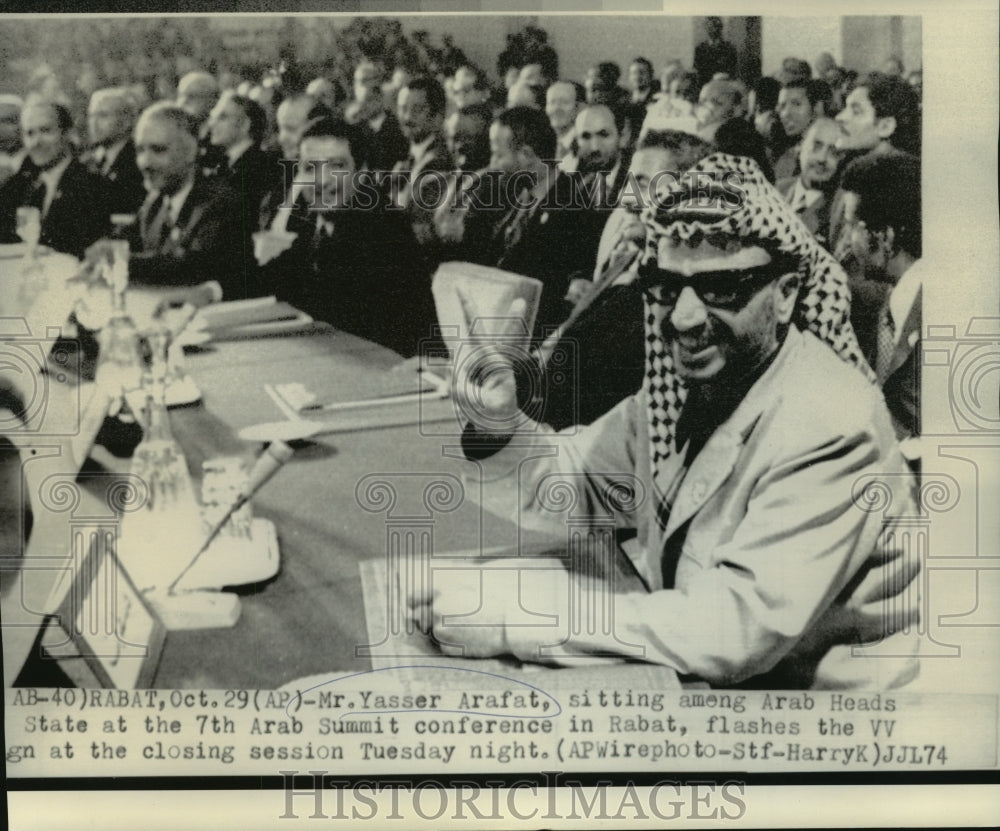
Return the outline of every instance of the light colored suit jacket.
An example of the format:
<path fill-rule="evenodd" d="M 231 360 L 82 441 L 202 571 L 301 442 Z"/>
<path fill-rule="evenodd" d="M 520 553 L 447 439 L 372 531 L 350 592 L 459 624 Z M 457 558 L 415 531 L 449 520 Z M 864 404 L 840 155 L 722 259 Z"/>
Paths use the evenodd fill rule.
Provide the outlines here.
<path fill-rule="evenodd" d="M 830 219 L 832 198 L 825 194 L 806 209 L 798 213 L 799 217 L 821 245 L 833 252 L 834 243 L 830 238 Z M 794 176 L 777 180 L 775 187 L 784 199 L 790 203 L 794 192 L 795 185 L 799 177 Z"/>
<path fill-rule="evenodd" d="M 594 528 L 637 529 L 637 546 L 616 563 L 618 585 L 632 581 L 625 592 L 614 596 L 614 636 L 599 631 L 571 638 L 558 652 L 568 663 L 585 652 L 623 653 L 621 641 L 644 646 L 644 659 L 717 684 L 801 688 L 889 688 L 908 682 L 915 674 L 916 572 L 915 558 L 884 550 L 879 537 L 892 517 L 913 514 L 913 480 L 899 451 L 880 392 L 812 335 L 792 329 L 771 365 L 692 461 L 678 492 L 664 533 L 656 522 L 644 395 L 633 396 L 585 429 L 556 434 L 541 428 L 529 435 L 520 433 L 497 453 L 479 461 L 485 481 L 484 504 L 493 511 L 516 519 L 523 530 L 545 532 L 564 545 L 584 515 Z M 883 662 L 853 655 L 851 645 L 881 642 L 880 649 L 902 657 Z M 663 589 L 664 552 L 681 547 L 672 589 Z M 518 642 L 520 629 L 511 626 L 507 639 L 513 653 L 531 660 L 533 645 Z M 875 508 L 858 496 L 866 483 L 890 499 Z M 526 581 L 534 598 L 546 596 L 544 571 Z M 546 498 L 556 487 L 564 499 Z"/>

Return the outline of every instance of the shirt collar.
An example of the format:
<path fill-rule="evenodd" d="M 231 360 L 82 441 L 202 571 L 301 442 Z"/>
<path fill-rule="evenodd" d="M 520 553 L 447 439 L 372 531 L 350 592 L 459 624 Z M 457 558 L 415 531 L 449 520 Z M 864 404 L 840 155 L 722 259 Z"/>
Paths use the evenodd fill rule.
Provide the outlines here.
<path fill-rule="evenodd" d="M 619 174 L 621 167 L 621 157 L 619 157 L 612 169 L 605 174 L 605 179 L 606 183 L 609 188 L 613 187 Z"/>
<path fill-rule="evenodd" d="M 226 154 L 229 166 L 232 167 L 239 158 L 252 146 L 253 142 L 250 139 L 246 139 L 226 149 Z"/>
<path fill-rule="evenodd" d="M 72 160 L 71 156 L 67 155 L 53 166 L 39 173 L 39 177 L 46 185 L 50 193 L 53 193 L 62 175 Z"/>
<path fill-rule="evenodd" d="M 566 155 L 572 152 L 572 146 L 575 139 L 575 126 L 571 125 L 565 132 L 557 136 L 557 155 L 561 157 Z"/>
<path fill-rule="evenodd" d="M 425 139 L 420 142 L 410 144 L 410 154 L 413 160 L 417 161 L 421 160 L 428 151 L 435 138 L 435 135 L 432 131 Z"/>
<path fill-rule="evenodd" d="M 823 191 L 815 188 L 810 188 L 805 185 L 801 175 L 795 179 L 792 193 L 789 202 L 793 209 L 798 209 L 799 203 L 802 202 L 805 208 L 810 207 L 823 196 Z"/>
<path fill-rule="evenodd" d="M 113 165 L 119 154 L 129 139 L 124 138 L 104 148 L 102 164 L 105 171 Z"/>
<path fill-rule="evenodd" d="M 173 225 L 177 223 L 184 204 L 194 185 L 194 177 L 190 177 L 192 178 L 180 189 L 172 195 L 164 197 L 168 203 L 168 207 Z"/>

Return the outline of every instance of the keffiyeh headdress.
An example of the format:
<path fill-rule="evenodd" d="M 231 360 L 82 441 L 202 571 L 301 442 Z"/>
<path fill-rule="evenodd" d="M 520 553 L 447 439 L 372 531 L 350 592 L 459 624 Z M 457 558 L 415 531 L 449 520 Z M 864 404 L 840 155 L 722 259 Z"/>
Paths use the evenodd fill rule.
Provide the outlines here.
<path fill-rule="evenodd" d="M 873 382 L 875 378 L 860 351 L 850 320 L 850 295 L 846 274 L 832 256 L 819 244 L 777 190 L 766 179 L 755 162 L 747 158 L 715 153 L 700 161 L 669 188 L 657 194 L 657 202 L 642 213 L 648 239 L 642 263 L 657 262 L 658 242 L 665 236 L 694 243 L 705 234 L 744 238 L 791 256 L 798 261 L 801 284 L 793 323 L 810 331 Z M 667 483 L 657 479 L 663 471 L 663 462 L 673 450 L 676 426 L 688 389 L 676 373 L 669 345 L 662 339 L 663 323 L 669 311 L 659 304 L 645 303 L 646 369 L 644 388 L 647 396 L 653 484 L 661 507 L 666 501 Z M 697 184 L 707 182 L 728 183 L 729 198 L 714 200 L 710 210 L 697 203 Z M 661 527 L 666 527 L 665 511 L 659 510 Z"/>

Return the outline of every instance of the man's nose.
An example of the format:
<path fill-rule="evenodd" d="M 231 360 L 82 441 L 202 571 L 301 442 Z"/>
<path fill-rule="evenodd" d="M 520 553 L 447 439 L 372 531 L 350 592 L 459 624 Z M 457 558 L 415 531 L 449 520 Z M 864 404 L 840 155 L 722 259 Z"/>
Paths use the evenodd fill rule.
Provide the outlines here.
<path fill-rule="evenodd" d="M 685 286 L 682 290 L 671 314 L 671 323 L 675 329 L 680 332 L 689 331 L 705 324 L 707 320 L 707 310 L 704 304 L 695 291 L 689 286 Z"/>

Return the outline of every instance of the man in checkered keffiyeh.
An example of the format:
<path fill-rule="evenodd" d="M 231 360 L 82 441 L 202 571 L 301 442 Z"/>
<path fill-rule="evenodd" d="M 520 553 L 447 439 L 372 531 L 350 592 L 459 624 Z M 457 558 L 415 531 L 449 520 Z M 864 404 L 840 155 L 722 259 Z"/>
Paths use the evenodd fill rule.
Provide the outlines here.
<path fill-rule="evenodd" d="M 669 260 L 671 248 L 694 251 L 707 240 L 724 237 L 764 247 L 798 273 L 800 282 L 792 319 L 799 328 L 811 332 L 871 380 L 875 378 L 863 358 L 850 323 L 850 296 L 845 272 L 816 240 L 751 159 L 715 153 L 701 161 L 680 178 L 666 180 L 669 185 L 657 193 L 657 205 L 649 206 L 643 216 L 648 230 L 644 265 L 650 287 L 645 308 L 647 365 L 645 389 L 649 404 L 649 431 L 653 479 L 660 506 L 660 525 L 665 525 L 669 502 L 669 483 L 663 481 L 664 460 L 675 450 L 676 429 L 687 394 L 684 372 L 674 361 L 679 332 L 673 331 L 673 350 L 663 334 L 673 328 L 669 322 L 671 306 L 658 301 L 657 259 L 662 249 Z M 710 347 L 711 329 L 719 324 L 708 305 L 704 323 L 698 320 L 699 331 L 687 339 Z M 740 382 L 730 376 L 727 383 Z"/>
<path fill-rule="evenodd" d="M 409 596 L 417 617 L 440 641 L 461 644 L 467 655 L 513 654 L 524 660 L 561 663 L 621 657 L 657 663 L 714 685 L 768 688 L 893 688 L 914 677 L 920 560 L 881 542 L 895 517 L 913 514 L 913 479 L 897 445 L 883 398 L 858 349 L 848 318 L 850 300 L 845 276 L 750 160 L 714 153 L 680 177 L 668 177 L 645 216 L 648 246 L 636 278 L 646 297 L 647 375 L 644 388 L 587 427 L 555 434 L 516 416 L 512 372 L 504 372 L 498 351 L 487 348 L 481 366 L 456 371 L 456 395 L 470 424 L 463 439 L 468 456 L 475 458 L 484 505 L 531 530 L 551 532 L 566 553 L 547 570 L 534 561 L 515 598 L 487 583 L 494 575 L 525 568 L 524 556 L 505 561 L 501 570 L 435 572 L 433 584 Z M 585 545 L 611 526 L 623 547 Z M 524 610 L 551 615 L 568 626 L 525 622 Z M 454 624 L 474 606 L 476 620 Z M 584 517 L 592 523 L 589 537 L 580 531 Z"/>

